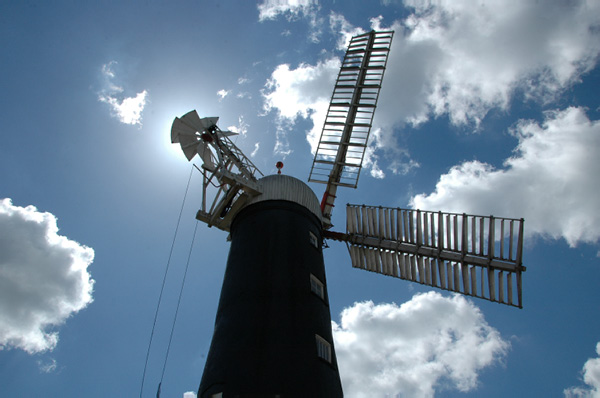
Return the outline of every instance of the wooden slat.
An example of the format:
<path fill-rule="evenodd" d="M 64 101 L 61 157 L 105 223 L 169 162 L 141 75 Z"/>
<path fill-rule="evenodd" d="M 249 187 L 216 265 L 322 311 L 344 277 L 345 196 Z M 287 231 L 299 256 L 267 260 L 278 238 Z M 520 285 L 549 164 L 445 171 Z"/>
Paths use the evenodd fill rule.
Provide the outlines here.
<path fill-rule="evenodd" d="M 408 219 L 408 229 L 409 241 L 412 243 L 416 243 L 416 242 L 414 234 L 414 224 L 413 211 L 409 210 L 407 215 Z"/>
<path fill-rule="evenodd" d="M 502 303 L 504 303 L 504 275 L 502 271 L 501 270 L 498 274 L 498 300 Z"/>
<path fill-rule="evenodd" d="M 488 280 L 489 298 L 492 302 L 496 300 L 495 280 L 494 273 L 495 275 L 494 269 L 490 268 L 488 268 Z"/>
<path fill-rule="evenodd" d="M 381 238 L 386 238 L 385 231 L 385 222 L 386 218 L 384 216 L 383 208 L 380 207 L 377 212 L 377 216 L 378 220 L 377 219 L 378 227 L 378 236 Z"/>
<path fill-rule="evenodd" d="M 477 268 L 475 267 L 470 267 L 469 270 L 471 282 L 471 295 L 476 296 L 478 296 L 477 291 L 477 276 L 476 271 L 477 273 Z"/>

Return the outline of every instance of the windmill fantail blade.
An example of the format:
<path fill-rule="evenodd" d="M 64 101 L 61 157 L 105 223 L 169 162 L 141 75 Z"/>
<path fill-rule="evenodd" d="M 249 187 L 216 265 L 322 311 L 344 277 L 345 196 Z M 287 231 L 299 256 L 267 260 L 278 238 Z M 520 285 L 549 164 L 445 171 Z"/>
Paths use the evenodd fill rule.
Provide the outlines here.
<path fill-rule="evenodd" d="M 185 156 L 190 162 L 197 153 L 198 146 L 200 143 L 196 136 L 179 136 L 178 139 Z"/>
<path fill-rule="evenodd" d="M 179 118 L 175 118 L 172 125 L 171 132 L 171 142 L 176 143 L 180 142 L 180 137 L 182 136 L 193 137 L 197 135 L 197 130 L 193 127 L 185 123 Z"/>
<path fill-rule="evenodd" d="M 204 131 L 217 124 L 219 117 L 210 117 L 200 118 L 195 110 L 193 110 L 181 117 L 182 121 L 191 127 L 195 128 L 197 132 L 201 133 Z"/>

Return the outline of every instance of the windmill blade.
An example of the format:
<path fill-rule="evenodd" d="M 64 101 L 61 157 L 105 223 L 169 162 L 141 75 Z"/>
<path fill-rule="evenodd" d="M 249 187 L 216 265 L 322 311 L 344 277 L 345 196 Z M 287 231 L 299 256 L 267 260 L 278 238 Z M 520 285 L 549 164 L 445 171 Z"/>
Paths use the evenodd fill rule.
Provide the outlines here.
<path fill-rule="evenodd" d="M 197 137 L 197 129 L 183 122 L 181 119 L 176 117 L 173 122 L 171 130 L 171 143 L 178 143 L 182 141 L 182 137 Z"/>
<path fill-rule="evenodd" d="M 192 110 L 180 118 L 183 122 L 191 127 L 195 128 L 197 132 L 201 133 L 216 125 L 218 121 L 219 117 L 210 117 L 200 118 L 195 110 Z"/>
<path fill-rule="evenodd" d="M 403 279 L 438 288 L 522 308 L 522 274 L 526 269 L 522 264 L 523 230 L 523 219 L 515 219 L 406 209 L 347 205 L 347 234 L 327 231 L 326 237 L 347 242 L 353 267 Z"/>
<path fill-rule="evenodd" d="M 197 136 L 192 136 L 182 135 L 177 137 L 177 142 L 179 142 L 184 153 L 189 162 L 195 156 L 198 152 L 198 146 L 200 143 Z"/>
<path fill-rule="evenodd" d="M 214 117 L 200 118 L 195 110 L 189 112 L 180 118 L 176 117 L 172 125 L 171 134 L 171 142 L 174 143 L 180 142 L 180 136 L 195 136 L 204 132 L 217 124 L 219 117 Z"/>
<path fill-rule="evenodd" d="M 356 188 L 373 120 L 394 31 L 372 32 L 353 37 L 350 42 L 336 81 L 321 135 L 309 176 L 309 181 L 327 184 L 321 207 L 326 221 L 330 220 L 338 185 L 342 186 Z"/>
<path fill-rule="evenodd" d="M 215 157 L 209 146 L 209 140 L 201 138 L 208 138 L 205 134 L 209 134 L 209 130 L 214 130 L 219 117 L 200 118 L 195 110 L 189 112 L 180 118 L 175 118 L 172 125 L 171 132 L 171 143 L 180 143 L 182 150 L 189 161 L 198 153 L 203 161 L 203 165 L 210 170 L 215 170 Z"/>

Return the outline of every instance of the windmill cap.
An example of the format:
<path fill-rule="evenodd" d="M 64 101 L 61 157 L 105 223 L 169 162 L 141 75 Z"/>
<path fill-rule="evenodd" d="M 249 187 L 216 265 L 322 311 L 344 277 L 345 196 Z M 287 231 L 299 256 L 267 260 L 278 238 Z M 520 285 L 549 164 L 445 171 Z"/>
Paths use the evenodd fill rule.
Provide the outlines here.
<path fill-rule="evenodd" d="M 263 193 L 251 199 L 246 206 L 260 202 L 272 200 L 282 200 L 296 203 L 306 208 L 317 217 L 320 222 L 322 222 L 322 215 L 318 198 L 309 186 L 299 179 L 286 175 L 280 174 L 276 174 L 263 177 L 257 181 Z"/>

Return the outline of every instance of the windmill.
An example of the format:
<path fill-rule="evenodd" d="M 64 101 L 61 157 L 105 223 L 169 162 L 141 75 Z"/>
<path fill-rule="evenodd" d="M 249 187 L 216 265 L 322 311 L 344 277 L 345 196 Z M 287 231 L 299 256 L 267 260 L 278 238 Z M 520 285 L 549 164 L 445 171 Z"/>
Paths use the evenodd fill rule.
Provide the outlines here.
<path fill-rule="evenodd" d="M 218 118 L 200 118 L 194 110 L 174 120 L 171 133 L 172 143 L 179 143 L 189 161 L 198 153 L 202 163 L 200 170 L 203 176 L 202 203 L 196 219 L 228 232 L 231 244 L 211 343 L 198 393 L 200 398 L 245 397 L 343 397 L 334 347 L 322 249 L 325 238 L 347 243 L 353 267 L 516 307 L 522 307 L 522 272 L 523 220 L 496 217 L 348 204 L 346 233 L 332 231 L 331 217 L 338 187 L 356 188 L 361 169 L 393 36 L 393 31 L 372 31 L 351 38 L 337 78 L 308 181 L 327 184 L 321 202 L 307 185 L 296 178 L 280 174 L 264 176 L 229 138 L 233 133 L 217 128 Z"/>

